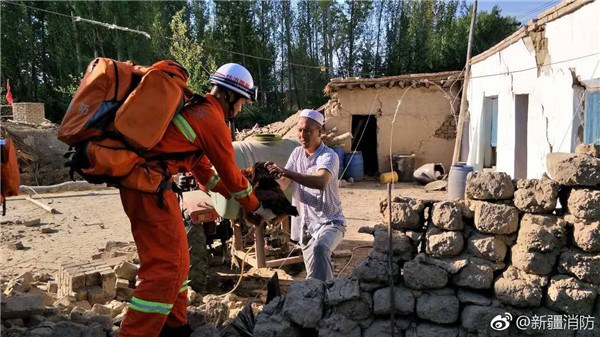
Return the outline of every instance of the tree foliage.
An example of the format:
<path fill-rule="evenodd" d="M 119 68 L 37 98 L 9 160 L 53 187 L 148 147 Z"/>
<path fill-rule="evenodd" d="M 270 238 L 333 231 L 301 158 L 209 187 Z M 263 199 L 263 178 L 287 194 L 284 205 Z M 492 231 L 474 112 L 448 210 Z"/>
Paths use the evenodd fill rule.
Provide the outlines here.
<path fill-rule="evenodd" d="M 281 120 L 298 109 L 318 107 L 326 101 L 322 89 L 332 77 L 360 76 L 369 77 L 463 69 L 471 11 L 463 0 L 394 0 L 360 1 L 356 0 L 232 1 L 148 1 L 25 1 L 0 3 L 1 45 L 0 67 L 2 86 L 10 78 L 13 95 L 17 102 L 36 101 L 45 103 L 47 117 L 54 121 L 60 121 L 86 66 L 94 57 L 103 56 L 148 65 L 160 59 L 173 59 L 183 64 L 190 72 L 190 87 L 199 93 L 208 89 L 207 75 L 223 63 L 236 62 L 248 67 L 259 89 L 260 101 L 246 108 L 238 121 L 238 126 L 245 127 Z M 504 17 L 497 7 L 488 12 L 479 12 L 474 37 L 473 54 L 480 53 L 512 33 L 519 26 L 514 17 Z M 147 32 L 151 35 L 150 39 L 138 34 L 76 20 L 71 17 L 79 17 Z"/>

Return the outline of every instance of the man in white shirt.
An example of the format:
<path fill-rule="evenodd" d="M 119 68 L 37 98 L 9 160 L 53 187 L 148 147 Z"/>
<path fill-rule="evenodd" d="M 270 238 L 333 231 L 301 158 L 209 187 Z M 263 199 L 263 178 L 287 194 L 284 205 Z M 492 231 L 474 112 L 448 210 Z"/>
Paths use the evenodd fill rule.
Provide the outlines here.
<path fill-rule="evenodd" d="M 284 169 L 270 162 L 266 164 L 271 173 L 281 177 L 282 188 L 285 189 L 291 182 L 293 190 L 293 205 L 298 208 L 299 216 L 292 218 L 291 239 L 300 243 L 303 251 L 303 256 L 307 272 L 307 278 L 313 278 L 325 281 L 333 279 L 333 270 L 331 260 L 332 252 L 342 240 L 345 232 L 345 219 L 342 212 L 337 179 L 339 168 L 339 159 L 336 153 L 322 142 L 321 135 L 324 128 L 324 117 L 319 111 L 306 109 L 301 112 L 297 125 L 298 138 L 301 144 L 291 154 Z"/>

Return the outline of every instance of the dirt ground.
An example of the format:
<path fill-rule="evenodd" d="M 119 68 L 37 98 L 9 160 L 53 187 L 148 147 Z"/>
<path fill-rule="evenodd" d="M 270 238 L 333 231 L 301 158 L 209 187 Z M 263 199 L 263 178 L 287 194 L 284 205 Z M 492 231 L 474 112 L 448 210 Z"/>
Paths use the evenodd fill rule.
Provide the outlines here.
<path fill-rule="evenodd" d="M 27 271 L 55 274 L 60 264 L 68 262 L 91 260 L 93 254 L 97 254 L 110 241 L 132 241 L 128 220 L 121 205 L 117 189 L 107 189 L 98 191 L 67 192 L 55 194 L 44 194 L 33 197 L 61 212 L 61 214 L 52 214 L 23 198 L 27 195 L 10 198 L 7 203 L 7 214 L 1 218 L 0 230 L 1 234 L 0 243 L 1 251 L 0 268 L 2 278 L 6 280 Z M 372 244 L 372 235 L 358 233 L 358 229 L 363 226 L 372 226 L 380 221 L 379 201 L 387 195 L 387 187 L 372 180 L 356 183 L 340 189 L 342 205 L 348 226 L 344 240 L 335 251 L 350 250 L 355 247 Z M 435 192 L 429 193 L 420 186 L 405 183 L 395 184 L 392 196 L 407 196 L 419 198 L 440 200 L 445 198 L 446 192 Z M 344 270 L 343 275 L 348 275 L 357 264 L 370 252 L 369 248 L 355 249 L 351 264 Z M 348 255 L 334 258 L 335 272 L 339 272 L 349 259 Z M 12 250 L 8 248 L 9 242 L 19 239 L 25 247 L 21 250 Z M 25 221 L 40 218 L 40 224 L 27 227 Z M 301 279 L 306 275 L 302 272 L 295 274 L 294 279 Z"/>

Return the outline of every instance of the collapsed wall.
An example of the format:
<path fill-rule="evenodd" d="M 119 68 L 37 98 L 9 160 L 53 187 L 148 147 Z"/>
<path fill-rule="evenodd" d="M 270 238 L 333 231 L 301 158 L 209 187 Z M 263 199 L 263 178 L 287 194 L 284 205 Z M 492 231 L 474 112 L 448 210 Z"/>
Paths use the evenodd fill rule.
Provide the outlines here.
<path fill-rule="evenodd" d="M 21 184 L 30 186 L 49 185 L 70 181 L 68 169 L 63 166 L 66 161 L 63 155 L 68 151 L 69 147 L 57 139 L 57 125 L 53 124 L 49 122 L 37 125 L 7 121 L 2 124 L 1 129 L 2 137 L 11 138 L 15 143 L 20 171 Z"/>
<path fill-rule="evenodd" d="M 582 146 L 573 154 L 554 153 L 547 156 L 548 173 L 552 178 L 512 180 L 508 174 L 492 172 L 470 174 L 466 186 L 466 200 L 430 203 L 414 199 L 395 197 L 389 206 L 386 200 L 381 201 L 381 211 L 384 224 L 360 229 L 374 236 L 372 253 L 354 271 L 352 276 L 324 283 L 315 279 L 292 284 L 286 297 L 277 298 L 268 304 L 257 317 L 254 336 L 305 336 L 307 329 L 326 337 L 391 336 L 390 272 L 394 280 L 395 336 L 598 336 L 600 313 L 600 182 L 600 146 Z M 393 245 L 391 249 L 393 263 L 390 271 L 387 221 L 390 206 L 392 211 Z"/>

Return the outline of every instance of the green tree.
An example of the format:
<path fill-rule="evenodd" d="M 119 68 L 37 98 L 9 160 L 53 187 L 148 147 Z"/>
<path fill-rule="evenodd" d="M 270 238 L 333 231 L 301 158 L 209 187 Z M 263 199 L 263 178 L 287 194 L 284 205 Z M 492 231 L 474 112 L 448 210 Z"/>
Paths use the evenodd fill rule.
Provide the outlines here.
<path fill-rule="evenodd" d="M 188 33 L 188 26 L 184 19 L 184 12 L 187 10 L 184 8 L 175 14 L 170 24 L 173 35 L 170 48 L 170 54 L 171 58 L 183 65 L 187 69 L 190 76 L 188 80 L 188 85 L 194 92 L 203 92 L 209 89 L 209 85 L 208 76 L 216 70 L 215 60 L 210 53 L 206 53 L 202 45 L 198 42 L 193 40 Z"/>

